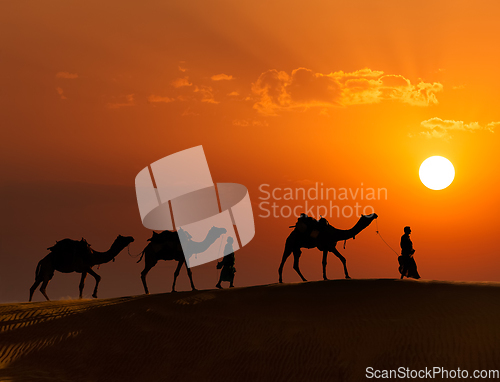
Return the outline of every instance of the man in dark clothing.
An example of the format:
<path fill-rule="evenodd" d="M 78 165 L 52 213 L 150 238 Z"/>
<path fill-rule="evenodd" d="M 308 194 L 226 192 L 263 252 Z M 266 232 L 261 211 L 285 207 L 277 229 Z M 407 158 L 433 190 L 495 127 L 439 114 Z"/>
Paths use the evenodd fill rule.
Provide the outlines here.
<path fill-rule="evenodd" d="M 412 255 L 415 253 L 411 239 L 410 240 L 411 229 L 408 225 L 404 229 L 404 235 L 402 235 L 400 244 L 401 248 L 401 256 L 397 257 L 400 265 L 399 270 L 401 274 L 401 280 L 405 277 L 419 279 L 420 277 L 419 272 L 418 274 L 416 263 Z"/>
<path fill-rule="evenodd" d="M 232 244 L 233 242 L 233 238 L 228 236 L 226 247 L 225 245 L 224 253 L 227 253 L 220 262 L 217 263 L 217 270 L 222 268 L 219 280 L 216 286 L 217 288 L 222 289 L 221 282 L 226 281 L 230 282 L 230 288 L 233 287 L 234 275 L 236 271 L 234 267 L 235 263 L 235 257 Z"/>

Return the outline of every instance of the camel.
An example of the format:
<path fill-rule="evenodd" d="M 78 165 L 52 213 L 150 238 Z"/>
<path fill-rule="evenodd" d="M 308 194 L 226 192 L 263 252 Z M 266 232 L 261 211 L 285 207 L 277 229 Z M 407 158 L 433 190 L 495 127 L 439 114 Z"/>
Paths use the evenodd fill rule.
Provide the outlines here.
<path fill-rule="evenodd" d="M 294 257 L 293 269 L 296 271 L 303 281 L 307 281 L 301 273 L 299 267 L 299 259 L 302 252 L 300 248 L 317 248 L 323 252 L 322 264 L 323 268 L 323 276 L 324 280 L 328 280 L 326 273 L 327 258 L 328 252 L 331 252 L 340 259 L 343 265 L 346 280 L 350 278 L 348 272 L 345 259 L 336 248 L 337 242 L 347 240 L 353 238 L 364 229 L 369 226 L 372 221 L 379 216 L 374 213 L 370 215 L 362 215 L 358 221 L 351 229 L 345 230 L 338 229 L 330 226 L 323 217 L 325 223 L 324 229 L 317 231 L 313 231 L 308 235 L 304 233 L 305 229 L 300 229 L 299 224 L 296 225 L 294 229 L 287 238 L 283 255 L 279 270 L 279 283 L 282 283 L 282 273 L 284 265 L 289 256 L 293 253 Z"/>
<path fill-rule="evenodd" d="M 35 275 L 35 281 L 30 290 L 30 296 L 29 301 L 31 301 L 34 293 L 40 283 L 42 283 L 40 291 L 49 302 L 50 300 L 46 292 L 47 285 L 54 275 L 54 271 L 58 271 L 64 273 L 70 273 L 74 272 L 81 273 L 81 280 L 79 286 L 79 297 L 81 300 L 84 287 L 85 279 L 88 273 L 95 278 L 96 282 L 92 297 L 97 298 L 98 285 L 101 278 L 96 272 L 92 270 L 93 266 L 106 263 L 112 260 L 127 246 L 134 241 L 134 237 L 126 237 L 119 235 L 108 250 L 105 252 L 94 251 L 90 246 L 83 238 L 79 242 L 67 239 L 57 242 L 55 246 L 48 248 L 51 252 L 38 263 Z"/>
<path fill-rule="evenodd" d="M 175 287 L 177 278 L 180 272 L 182 265 L 186 263 L 186 257 L 189 258 L 195 254 L 201 253 L 208 249 L 219 237 L 227 232 L 226 228 L 212 227 L 203 241 L 197 243 L 191 239 L 189 234 L 181 229 L 178 231 L 165 231 L 159 234 L 154 233 L 149 243 L 141 253 L 141 258 L 136 262 L 138 263 L 145 257 L 145 265 L 144 269 L 141 273 L 141 279 L 145 290 L 145 294 L 149 294 L 146 278 L 149 271 L 156 265 L 159 260 L 174 260 L 178 262 L 174 275 L 172 288 L 172 292 L 176 292 Z M 179 233 L 188 235 L 189 250 L 187 254 L 184 253 L 179 237 Z M 191 269 L 186 265 L 187 273 L 191 284 L 192 290 L 196 290 L 193 282 Z M 165 239 L 160 242 L 155 242 L 154 239 L 157 235 L 162 235 Z"/>

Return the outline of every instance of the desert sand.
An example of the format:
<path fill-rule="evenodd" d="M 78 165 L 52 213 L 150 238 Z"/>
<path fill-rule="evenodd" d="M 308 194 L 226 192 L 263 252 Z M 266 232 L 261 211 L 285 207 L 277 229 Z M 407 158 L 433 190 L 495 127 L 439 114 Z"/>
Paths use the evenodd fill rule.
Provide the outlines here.
<path fill-rule="evenodd" d="M 8 304 L 0 305 L 0 381 L 363 381 L 367 367 L 378 369 L 395 369 L 402 366 L 414 369 L 437 366 L 449 369 L 500 369 L 500 285 L 492 283 L 462 283 L 383 279 L 322 281 L 293 284 L 278 284 L 241 288 L 148 295 L 109 299 Z"/>

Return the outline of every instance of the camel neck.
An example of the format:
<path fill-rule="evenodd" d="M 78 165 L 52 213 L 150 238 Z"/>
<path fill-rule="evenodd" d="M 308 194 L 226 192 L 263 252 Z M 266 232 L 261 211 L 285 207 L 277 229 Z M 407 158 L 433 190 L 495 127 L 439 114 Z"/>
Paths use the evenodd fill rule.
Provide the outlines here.
<path fill-rule="evenodd" d="M 116 240 L 115 241 L 107 251 L 103 252 L 93 250 L 94 257 L 94 261 L 92 261 L 96 264 L 101 264 L 106 263 L 110 261 L 116 257 L 123 248 Z"/>
<path fill-rule="evenodd" d="M 361 217 L 358 221 L 352 228 L 345 230 L 340 230 L 341 232 L 339 236 L 340 236 L 340 240 L 347 240 L 353 238 L 357 235 L 368 226 L 371 222 L 371 220 L 365 217 Z"/>
<path fill-rule="evenodd" d="M 217 240 L 220 235 L 219 236 L 215 234 L 211 231 L 210 230 L 208 234 L 205 238 L 205 239 L 200 242 L 193 241 L 189 241 L 189 251 L 187 251 L 191 254 L 197 253 L 201 253 L 205 251 Z"/>

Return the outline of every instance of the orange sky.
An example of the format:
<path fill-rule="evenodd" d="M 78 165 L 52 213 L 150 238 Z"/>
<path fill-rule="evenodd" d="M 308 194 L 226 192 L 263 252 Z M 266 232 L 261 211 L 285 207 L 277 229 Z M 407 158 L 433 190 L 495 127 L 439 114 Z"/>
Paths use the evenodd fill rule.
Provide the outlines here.
<path fill-rule="evenodd" d="M 256 237 L 237 254 L 237 286 L 276 282 L 284 241 L 295 219 L 259 219 L 259 184 L 275 187 L 310 187 L 321 181 L 325 187 L 386 187 L 388 199 L 374 202 L 381 234 L 397 250 L 403 226 L 411 224 L 420 274 L 428 279 L 500 281 L 500 264 L 496 242 L 496 215 L 499 211 L 496 170 L 500 157 L 497 149 L 500 118 L 496 93 L 499 85 L 498 8 L 493 2 L 443 1 L 332 2 L 315 0 L 306 2 L 162 1 L 81 1 L 25 2 L 5 1 L 0 4 L 0 91 L 2 135 L 2 208 L 0 286 L 0 301 L 26 300 L 37 262 L 57 239 L 86 237 L 97 250 L 106 249 L 118 233 L 136 237 L 131 252 L 138 253 L 151 233 L 141 226 L 133 187 L 136 173 L 148 164 L 174 152 L 202 144 L 215 181 L 246 184 L 255 209 Z M 376 237 L 374 224 L 342 250 L 352 277 L 398 277 L 396 256 Z M 101 267 L 101 297 L 142 293 L 139 276 L 142 266 L 123 253 L 112 263 Z M 450 158 L 456 169 L 456 179 L 447 190 L 427 190 L 418 179 L 419 164 L 431 154 Z M 56 274 L 47 291 L 53 299 L 77 295 L 78 276 Z M 169 291 L 175 264 L 162 262 L 149 274 L 152 292 Z M 321 252 L 310 250 L 301 255 L 302 274 L 313 281 L 321 278 Z M 198 288 L 210 288 L 215 284 L 216 268 L 211 264 L 193 269 Z M 342 278 L 341 263 L 331 255 L 328 274 L 332 278 Z M 339 228 L 348 228 L 356 222 L 356 217 L 328 219 Z M 285 268 L 284 281 L 299 281 L 289 262 Z M 189 288 L 184 270 L 179 279 L 179 290 Z M 89 296 L 94 281 L 88 277 L 86 292 Z"/>

